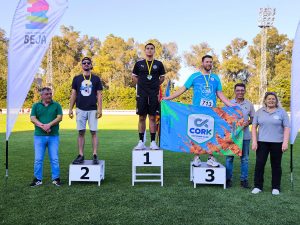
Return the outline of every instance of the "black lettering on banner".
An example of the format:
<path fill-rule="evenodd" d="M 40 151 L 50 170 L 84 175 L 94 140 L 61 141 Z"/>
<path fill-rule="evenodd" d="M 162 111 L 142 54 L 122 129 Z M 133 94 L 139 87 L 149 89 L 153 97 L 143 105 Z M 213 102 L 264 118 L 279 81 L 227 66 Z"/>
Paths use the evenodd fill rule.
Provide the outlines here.
<path fill-rule="evenodd" d="M 205 171 L 209 174 L 207 174 L 209 178 L 210 176 L 210 179 L 205 179 L 206 182 L 213 182 L 215 179 L 214 174 L 214 170 L 212 169 L 208 169 Z"/>
<path fill-rule="evenodd" d="M 30 44 L 35 44 L 35 35 L 30 35 Z"/>
<path fill-rule="evenodd" d="M 24 44 L 30 43 L 29 42 L 29 35 L 25 35 L 24 38 Z"/>
<path fill-rule="evenodd" d="M 45 44 L 46 42 L 46 37 L 47 36 L 43 35 L 41 37 L 41 44 Z"/>
<path fill-rule="evenodd" d="M 146 157 L 146 162 L 145 160 L 144 164 L 151 164 L 153 163 L 149 161 L 149 152 L 148 152 L 143 155 Z"/>
<path fill-rule="evenodd" d="M 82 179 L 89 179 L 89 177 L 87 177 L 87 175 L 89 172 L 89 168 L 87 167 L 82 167 L 81 170 L 85 170 L 84 174 L 79 178 Z"/>

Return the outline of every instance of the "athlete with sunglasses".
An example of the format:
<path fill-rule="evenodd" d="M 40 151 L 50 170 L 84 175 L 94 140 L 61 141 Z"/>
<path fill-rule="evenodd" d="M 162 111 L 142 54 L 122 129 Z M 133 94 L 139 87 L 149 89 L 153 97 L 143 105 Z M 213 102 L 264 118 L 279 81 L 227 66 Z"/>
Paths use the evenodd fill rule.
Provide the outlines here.
<path fill-rule="evenodd" d="M 81 60 L 83 73 L 74 77 L 72 84 L 72 89 L 70 103 L 69 116 L 72 120 L 73 116 L 73 108 L 76 102 L 76 119 L 78 134 L 78 142 L 79 154 L 72 164 L 82 164 L 84 161 L 84 147 L 85 137 L 86 123 L 88 122 L 90 131 L 92 136 L 93 156 L 93 164 L 98 164 L 99 163 L 97 155 L 98 141 L 97 132 L 98 120 L 102 115 L 102 89 L 103 89 L 101 81 L 99 77 L 95 75 L 93 75 L 91 71 L 93 67 L 91 59 L 89 57 L 85 57 Z"/>

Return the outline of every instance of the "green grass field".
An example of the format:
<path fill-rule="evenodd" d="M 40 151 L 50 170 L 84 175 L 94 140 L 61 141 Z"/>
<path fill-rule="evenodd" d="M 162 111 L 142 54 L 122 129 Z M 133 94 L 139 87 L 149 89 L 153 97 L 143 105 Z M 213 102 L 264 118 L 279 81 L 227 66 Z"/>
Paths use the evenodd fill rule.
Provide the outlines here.
<path fill-rule="evenodd" d="M 1 187 L 0 206 L 0 224 L 144 224 L 253 224 L 257 225 L 276 224 L 286 225 L 300 224 L 300 187 L 298 179 L 299 169 L 299 164 L 300 137 L 294 147 L 294 171 L 295 183 L 294 190 L 291 192 L 289 161 L 289 152 L 283 156 L 282 194 L 278 196 L 271 196 L 271 175 L 269 161 L 266 167 L 264 192 L 254 196 L 250 192 L 239 187 L 239 159 L 235 158 L 234 184 L 232 188 L 224 190 L 222 186 L 200 185 L 195 189 L 189 179 L 189 162 L 193 156 L 184 153 L 164 152 L 164 187 L 157 183 L 142 183 L 131 187 L 131 151 L 137 140 L 137 116 L 104 116 L 99 124 L 100 158 L 106 160 L 106 177 L 99 188 L 96 183 L 74 183 L 68 187 L 68 167 L 70 163 L 77 155 L 75 121 L 68 119 L 66 115 L 61 125 L 60 163 L 63 186 L 59 187 L 52 186 L 48 157 L 45 161 L 43 186 L 30 189 L 29 185 L 33 177 L 33 126 L 29 121 L 29 115 L 20 115 L 9 141 L 9 178 L 5 179 L 5 115 L 0 115 L 0 182 Z M 250 182 L 253 182 L 255 155 L 251 150 L 250 157 Z M 91 157 L 91 147 L 90 134 L 87 132 L 85 158 Z M 219 156 L 218 160 L 224 164 L 224 156 Z"/>

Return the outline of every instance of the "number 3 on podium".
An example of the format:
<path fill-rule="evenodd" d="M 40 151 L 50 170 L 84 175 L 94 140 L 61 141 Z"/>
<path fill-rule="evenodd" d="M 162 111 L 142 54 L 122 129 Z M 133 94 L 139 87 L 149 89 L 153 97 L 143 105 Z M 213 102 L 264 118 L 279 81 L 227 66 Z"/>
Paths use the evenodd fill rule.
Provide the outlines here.
<path fill-rule="evenodd" d="M 214 174 L 214 170 L 212 169 L 207 169 L 206 171 L 209 178 L 208 180 L 206 177 L 205 181 L 208 182 L 213 182 L 215 179 Z"/>

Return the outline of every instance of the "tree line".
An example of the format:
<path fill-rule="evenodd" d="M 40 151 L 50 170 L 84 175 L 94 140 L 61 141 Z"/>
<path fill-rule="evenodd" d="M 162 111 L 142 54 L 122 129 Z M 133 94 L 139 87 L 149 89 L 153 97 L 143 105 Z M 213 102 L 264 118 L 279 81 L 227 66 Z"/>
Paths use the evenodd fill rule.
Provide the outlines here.
<path fill-rule="evenodd" d="M 60 102 L 64 108 L 68 108 L 72 78 L 81 73 L 81 58 L 86 55 L 93 58 L 93 73 L 100 76 L 104 86 L 103 97 L 103 105 L 105 109 L 135 109 L 135 86 L 132 81 L 131 76 L 133 67 L 136 61 L 143 58 L 144 43 L 140 43 L 131 38 L 127 39 L 109 34 L 102 43 L 98 38 L 82 35 L 71 26 L 60 26 L 61 35 L 52 37 L 52 61 L 53 75 L 54 99 Z M 155 58 L 163 62 L 166 72 L 166 79 L 163 88 L 170 79 L 174 90 L 174 81 L 179 80 L 179 72 L 182 62 L 196 71 L 201 64 L 201 57 L 209 52 L 214 58 L 214 72 L 221 76 L 224 94 L 229 98 L 233 98 L 233 88 L 235 83 L 242 82 L 247 85 L 247 92 L 246 97 L 255 104 L 260 103 L 259 94 L 261 47 L 261 37 L 258 33 L 253 39 L 253 44 L 249 45 L 246 41 L 240 38 L 233 39 L 222 51 L 220 56 L 216 54 L 214 50 L 208 43 L 204 42 L 192 46 L 180 56 L 176 42 L 163 43 L 156 39 L 152 39 L 145 41 L 154 43 L 156 47 L 156 53 Z M 284 34 L 280 34 L 275 27 L 267 29 L 267 69 L 268 91 L 276 91 L 283 106 L 289 111 L 291 62 L 293 41 Z M 0 28 L 0 108 L 6 108 L 7 61 L 7 54 L 9 41 L 4 30 Z M 33 103 L 39 99 L 39 82 L 34 82 L 28 94 L 23 108 L 30 108 Z M 45 55 L 38 75 L 42 81 L 42 86 L 46 85 L 47 61 L 47 56 Z M 191 103 L 191 92 L 187 92 L 178 99 L 180 102 Z"/>

